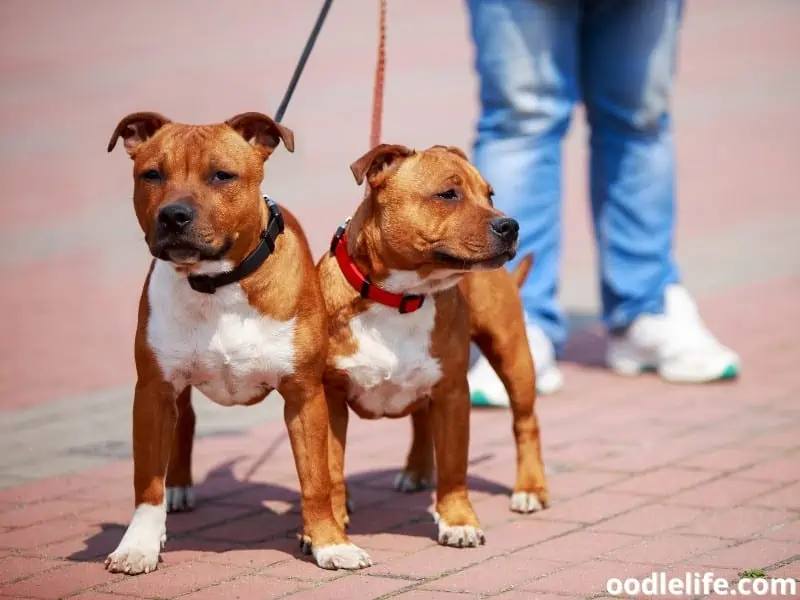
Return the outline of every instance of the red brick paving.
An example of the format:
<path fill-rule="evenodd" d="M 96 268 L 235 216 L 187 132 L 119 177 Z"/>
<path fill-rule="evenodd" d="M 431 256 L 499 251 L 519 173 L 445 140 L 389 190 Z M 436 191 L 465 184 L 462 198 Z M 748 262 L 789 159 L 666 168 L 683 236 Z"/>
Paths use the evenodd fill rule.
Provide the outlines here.
<path fill-rule="evenodd" d="M 695 557 L 688 563 L 711 567 L 726 567 L 734 569 L 741 569 L 743 564 L 750 562 L 763 565 L 772 565 L 793 557 L 798 550 L 797 541 L 791 542 L 782 542 L 770 540 L 755 539 L 740 545 L 718 550 Z"/>
<path fill-rule="evenodd" d="M 232 597 L 238 600 L 264 600 L 281 597 L 305 588 L 307 584 L 297 581 L 275 579 L 262 575 L 247 575 L 235 579 L 228 583 L 206 588 L 183 596 L 187 600 L 218 600 L 223 597 Z"/>
<path fill-rule="evenodd" d="M 130 512 L 129 492 L 105 489 L 126 486 L 131 471 L 128 461 L 3 492 L 0 502 L 0 546 L 6 550 L 0 596 L 40 598 L 77 594 L 211 598 L 233 593 L 243 598 L 287 594 L 291 597 L 441 597 L 583 597 L 600 593 L 608 577 L 645 576 L 660 569 L 676 577 L 688 571 L 709 569 L 733 581 L 742 569 L 763 568 L 773 576 L 795 577 L 800 551 L 800 517 L 795 465 L 800 445 L 798 409 L 785 401 L 798 386 L 792 378 L 756 381 L 758 365 L 737 384 L 696 388 L 666 386 L 652 376 L 633 381 L 568 363 L 568 388 L 561 396 L 540 400 L 545 456 L 551 471 L 554 506 L 538 515 L 520 516 L 508 512 L 505 486 L 513 479 L 513 453 L 506 411 L 475 411 L 471 480 L 476 508 L 486 528 L 487 545 L 477 549 L 446 549 L 435 544 L 428 494 L 398 495 L 387 488 L 409 438 L 406 424 L 353 421 L 353 466 L 348 468 L 355 498 L 364 502 L 353 516 L 354 539 L 372 552 L 376 565 L 358 575 L 323 571 L 299 554 L 294 534 L 299 525 L 297 487 L 288 449 L 282 448 L 243 482 L 268 440 L 281 439 L 283 424 L 273 422 L 236 437 L 199 441 L 199 502 L 196 512 L 169 518 L 170 539 L 159 572 L 134 578 L 110 575 L 102 568 L 102 557 L 116 546 Z M 766 311 L 777 321 L 791 314 L 792 301 L 800 301 L 800 289 L 783 280 L 735 292 L 741 298 L 760 291 Z M 584 375 L 603 388 L 602 429 L 598 432 L 577 416 L 594 407 L 596 400 L 583 387 Z M 625 435 L 615 444 L 613 430 L 638 424 L 654 433 L 647 443 L 647 460 L 633 460 L 636 439 Z M 797 348 L 785 345 L 792 334 L 784 327 L 761 330 L 752 348 L 781 347 L 799 357 Z M 720 330 L 735 340 L 739 324 L 749 319 L 748 305 L 741 305 Z M 585 455 L 574 447 L 604 448 L 607 455 L 599 461 L 594 450 Z M 726 295 L 700 303 L 705 307 L 726 303 Z M 614 459 L 613 470 L 601 470 L 597 463 Z M 745 362 L 759 357 L 744 344 Z"/>
<path fill-rule="evenodd" d="M 394 597 L 409 600 L 469 600 L 477 597 L 563 599 L 602 595 L 608 577 L 645 576 L 658 569 L 675 576 L 708 568 L 733 581 L 743 569 L 765 569 L 771 576 L 800 578 L 800 345 L 796 342 L 800 299 L 797 272 L 750 284 L 746 280 L 700 301 L 710 328 L 742 353 L 746 370 L 737 384 L 700 387 L 667 386 L 653 377 L 619 379 L 599 369 L 603 342 L 595 329 L 580 333 L 570 342 L 565 393 L 538 402 L 554 506 L 538 515 L 516 516 L 506 508 L 514 461 L 507 411 L 476 411 L 473 417 L 470 480 L 474 503 L 487 534 L 487 546 L 462 550 L 438 547 L 427 494 L 397 495 L 389 487 L 409 440 L 405 422 L 353 423 L 347 471 L 358 507 L 352 521 L 353 539 L 371 551 L 376 566 L 356 574 L 321 571 L 298 552 L 295 534 L 299 525 L 297 481 L 282 423 L 270 423 L 238 436 L 199 440 L 195 457 L 199 504 L 194 513 L 169 517 L 167 551 L 157 572 L 134 578 L 106 573 L 101 558 L 116 546 L 130 513 L 130 461 L 0 491 L 0 596 L 15 598 L 360 598 Z M 208 121 L 236 111 L 276 105 L 317 7 L 280 8 L 276 2 L 231 6 L 208 2 L 188 15 L 178 3 L 161 3 L 146 36 L 126 22 L 119 6 L 93 0 L 51 5 L 47 18 L 20 0 L 3 3 L 0 67 L 0 171 L 7 185 L 0 208 L 0 232 L 13 243 L 0 268 L 6 286 L 0 300 L 5 319 L 0 326 L 0 410 L 11 411 L 131 382 L 130 342 L 142 271 L 147 259 L 129 210 L 129 163 L 122 153 L 107 157 L 102 148 L 115 120 L 132 109 L 157 109 L 186 121 Z M 800 14 L 792 2 L 757 7 L 743 0 L 692 4 L 688 17 L 678 90 L 677 131 L 681 199 L 679 241 L 693 243 L 770 218 L 796 218 L 796 145 L 800 116 L 795 88 Z M 301 218 L 317 251 L 359 196 L 342 164 L 358 156 L 366 144 L 375 3 L 363 1 L 362 11 L 334 9 L 286 119 L 303 141 L 293 157 L 276 156 L 267 183 Z M 446 140 L 468 146 L 475 100 L 451 92 L 473 84 L 462 4 L 450 0 L 423 5 L 417 2 L 392 3 L 386 137 L 420 145 Z M 591 253 L 583 176 L 567 184 L 565 270 L 584 266 Z M 571 145 L 566 167 L 574 174 L 583 170 L 584 149 Z M 197 95 L 195 85 L 221 76 L 227 83 Z M 274 440 L 272 457 L 250 474 L 250 469 Z M 228 42 L 235 37 L 253 45 L 244 53 Z M 417 85 L 431 93 L 409 96 L 404 90 Z M 264 37 L 264 23 L 281 22 Z M 335 35 L 351 26 L 359 36 Z"/>
<path fill-rule="evenodd" d="M 538 592 L 554 592 L 574 594 L 583 597 L 597 593 L 605 588 L 605 583 L 609 577 L 617 577 L 623 579 L 630 577 L 641 577 L 649 574 L 648 568 L 640 565 L 595 560 L 572 566 L 537 579 L 527 584 L 521 585 L 520 589 Z"/>
<path fill-rule="evenodd" d="M 58 599 L 95 586 L 108 584 L 109 582 L 123 580 L 123 576 L 106 574 L 96 563 L 76 563 L 66 565 L 61 568 L 44 572 L 3 587 L 2 594 L 14 597 L 23 596 L 32 598 L 51 599 Z"/>
<path fill-rule="evenodd" d="M 526 556 L 504 556 L 489 560 L 469 569 L 442 578 L 423 586 L 422 589 L 444 590 L 458 592 L 476 592 L 482 595 L 495 595 L 509 588 L 513 588 L 534 577 L 539 577 L 566 567 L 565 563 L 551 560 L 533 559 Z"/>

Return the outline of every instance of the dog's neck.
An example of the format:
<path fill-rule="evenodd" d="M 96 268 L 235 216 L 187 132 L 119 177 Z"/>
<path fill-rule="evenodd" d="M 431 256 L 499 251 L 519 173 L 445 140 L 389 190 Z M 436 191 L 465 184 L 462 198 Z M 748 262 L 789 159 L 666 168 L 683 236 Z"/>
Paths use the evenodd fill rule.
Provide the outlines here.
<path fill-rule="evenodd" d="M 347 229 L 347 252 L 362 273 L 373 281 L 378 283 L 389 275 L 389 270 L 382 258 L 384 249 L 381 242 L 378 229 L 372 225 L 375 214 L 372 199 L 367 197 L 359 206 L 350 220 Z"/>
<path fill-rule="evenodd" d="M 238 264 L 254 251 L 261 241 L 261 233 L 267 229 L 269 218 L 269 212 L 263 196 L 260 193 L 257 201 L 258 211 L 258 218 L 252 220 L 258 223 L 258 227 L 249 227 L 244 230 L 237 233 L 237 237 L 230 255 L 231 260 L 234 264 Z"/>
<path fill-rule="evenodd" d="M 403 259 L 393 256 L 393 250 L 384 243 L 376 223 L 375 209 L 372 199 L 368 197 L 359 206 L 350 220 L 347 229 L 347 246 L 348 253 L 363 275 L 387 291 L 399 294 L 434 294 L 456 286 L 465 273 L 446 269 L 437 270 L 423 279 L 416 270 L 392 268 L 388 265 L 401 263 Z"/>

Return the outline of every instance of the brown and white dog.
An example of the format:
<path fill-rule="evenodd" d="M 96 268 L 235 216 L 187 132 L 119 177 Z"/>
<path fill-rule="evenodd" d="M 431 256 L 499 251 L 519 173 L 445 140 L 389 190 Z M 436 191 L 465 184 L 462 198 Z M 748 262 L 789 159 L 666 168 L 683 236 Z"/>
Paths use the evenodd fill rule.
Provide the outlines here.
<path fill-rule="evenodd" d="M 194 416 L 190 401 L 191 385 L 220 405 L 254 405 L 275 389 L 285 398 L 285 418 L 301 487 L 304 534 L 320 567 L 357 569 L 371 564 L 368 554 L 350 542 L 332 514 L 327 456 L 328 413 L 322 381 L 328 347 L 326 310 L 308 244 L 297 220 L 260 193 L 264 162 L 281 141 L 290 152 L 294 147 L 293 132 L 260 113 L 244 113 L 219 124 L 200 126 L 175 123 L 156 113 L 134 113 L 120 120 L 107 147 L 110 152 L 120 137 L 133 160 L 135 213 L 154 259 L 142 291 L 135 340 L 136 383 L 133 410 L 133 437 L 135 512 L 123 539 L 106 561 L 109 570 L 134 574 L 155 570 L 166 534 L 166 509 L 179 510 L 191 506 L 191 453 L 194 431 Z"/>
<path fill-rule="evenodd" d="M 414 439 L 405 470 L 397 480 L 399 490 L 417 489 L 433 476 L 434 456 L 437 474 L 436 509 L 439 543 L 454 546 L 476 546 L 485 540 L 469 499 L 466 487 L 470 404 L 467 380 L 470 337 L 478 342 L 510 390 L 518 455 L 517 480 L 512 498 L 512 509 L 523 512 L 536 510 L 547 504 L 546 483 L 539 449 L 539 430 L 534 410 L 535 374 L 526 339 L 517 286 L 511 274 L 501 268 L 517 251 L 518 224 L 492 207 L 492 189 L 460 149 L 437 145 L 419 153 L 401 145 L 381 144 L 350 165 L 357 182 L 368 181 L 369 193 L 350 221 L 335 234 L 330 251 L 317 265 L 329 315 L 330 347 L 325 382 L 331 423 L 330 460 L 334 513 L 339 523 L 348 524 L 344 461 L 349 406 L 362 418 L 413 416 Z"/>

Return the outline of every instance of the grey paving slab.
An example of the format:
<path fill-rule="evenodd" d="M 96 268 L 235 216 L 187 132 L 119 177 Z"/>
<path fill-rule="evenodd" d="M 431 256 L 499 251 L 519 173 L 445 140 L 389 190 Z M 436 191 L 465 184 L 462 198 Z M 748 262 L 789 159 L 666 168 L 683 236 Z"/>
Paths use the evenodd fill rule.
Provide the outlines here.
<path fill-rule="evenodd" d="M 0 422 L 0 487 L 10 487 L 22 482 L 75 472 L 131 456 L 131 425 L 132 385 L 60 400 L 26 409 L 5 412 Z M 264 422 L 282 417 L 283 400 L 275 393 L 254 407 L 220 407 L 196 392 L 193 401 L 197 415 L 197 435 L 199 439 L 243 432 Z"/>

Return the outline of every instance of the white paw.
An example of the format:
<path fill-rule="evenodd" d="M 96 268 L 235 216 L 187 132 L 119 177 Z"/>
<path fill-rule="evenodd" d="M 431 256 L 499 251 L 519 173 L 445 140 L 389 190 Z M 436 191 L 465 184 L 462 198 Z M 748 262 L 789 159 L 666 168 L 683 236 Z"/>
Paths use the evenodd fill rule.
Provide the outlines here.
<path fill-rule="evenodd" d="M 183 512 L 192 510 L 195 505 L 195 495 L 192 486 L 170 486 L 166 488 L 166 506 L 168 512 Z"/>
<path fill-rule="evenodd" d="M 160 552 L 166 540 L 166 511 L 163 505 L 155 506 L 147 504 L 141 504 L 136 509 L 130 524 L 117 549 L 108 556 L 105 562 L 106 568 L 110 571 L 131 574 L 149 573 L 157 568 Z"/>
<path fill-rule="evenodd" d="M 543 505 L 535 494 L 531 492 L 525 492 L 519 491 L 513 493 L 510 500 L 510 509 L 515 512 L 524 513 L 531 513 L 544 509 Z"/>
<path fill-rule="evenodd" d="M 372 565 L 372 561 L 370 557 L 364 550 L 353 544 L 334 544 L 312 549 L 313 556 L 320 567 L 327 569 L 347 569 L 351 570 L 364 568 Z"/>
<path fill-rule="evenodd" d="M 468 525 L 460 526 L 450 526 L 436 515 L 435 518 L 438 523 L 438 542 L 442 545 L 457 547 L 476 547 L 485 543 L 485 536 L 482 530 L 477 527 Z"/>
<path fill-rule="evenodd" d="M 132 575 L 150 572 L 156 570 L 158 564 L 161 546 L 163 546 L 160 541 L 154 544 L 138 546 L 123 546 L 122 544 L 112 553 L 107 558 L 105 562 L 107 570 L 114 573 L 124 573 Z"/>
<path fill-rule="evenodd" d="M 427 478 L 420 478 L 417 474 L 406 471 L 402 471 L 395 477 L 394 486 L 397 491 L 407 493 L 419 491 L 430 487 L 430 483 Z"/>

